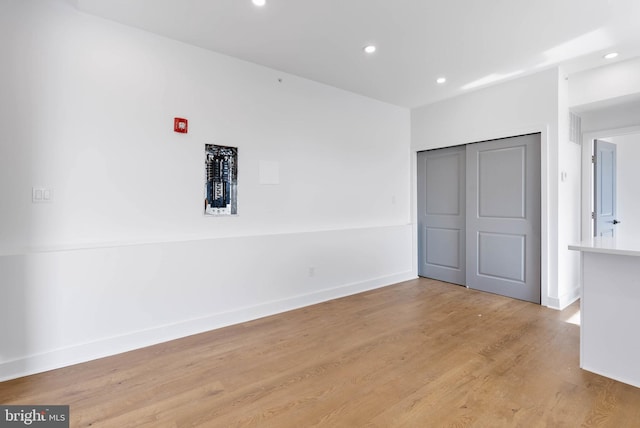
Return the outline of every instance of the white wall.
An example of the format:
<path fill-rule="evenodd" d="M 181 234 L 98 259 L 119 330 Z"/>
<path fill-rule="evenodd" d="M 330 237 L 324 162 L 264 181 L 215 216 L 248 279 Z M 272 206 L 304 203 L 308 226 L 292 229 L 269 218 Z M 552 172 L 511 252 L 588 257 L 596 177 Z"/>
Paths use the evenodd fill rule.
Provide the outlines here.
<path fill-rule="evenodd" d="M 573 74 L 570 77 L 569 106 L 572 107 L 605 102 L 612 99 L 623 98 L 631 94 L 640 93 L 640 58 L 634 58 L 626 61 L 622 61 L 596 68 Z"/>
<path fill-rule="evenodd" d="M 568 251 L 566 244 L 573 240 L 580 225 L 565 227 L 576 220 L 572 212 L 579 209 L 573 200 L 559 202 L 559 197 L 579 185 L 580 176 L 574 169 L 579 168 L 579 148 L 568 141 L 567 121 L 568 117 L 566 86 L 559 70 L 555 69 L 511 81 L 434 104 L 412 110 L 412 127 L 411 144 L 412 152 L 536 132 L 541 132 L 542 142 L 542 304 L 557 308 L 564 307 L 578 297 L 579 260 Z M 566 181 L 561 183 L 558 177 L 561 171 L 568 172 Z M 578 153 L 577 159 L 573 159 L 576 149 Z"/>
<path fill-rule="evenodd" d="M 561 68 L 559 76 L 558 87 L 559 105 L 558 112 L 558 142 L 559 170 L 557 175 L 559 179 L 558 190 L 558 278 L 560 307 L 564 307 L 578 298 L 580 293 L 579 289 L 581 269 L 580 264 L 580 253 L 568 250 L 568 246 L 581 242 L 581 142 L 570 142 L 569 137 L 570 130 L 569 101 L 569 82 Z"/>
<path fill-rule="evenodd" d="M 611 105 L 603 108 L 591 109 L 584 111 L 577 109 L 578 114 L 581 118 L 582 129 L 583 133 L 590 133 L 602 131 L 606 131 L 624 128 L 640 125 L 640 100 L 632 101 Z"/>
<path fill-rule="evenodd" d="M 0 279 L 3 298 L 0 303 L 0 379 L 69 364 L 412 278 L 410 208 L 409 111 L 332 88 L 79 13 L 64 0 L 7 0 L 0 7 L 0 94 L 0 149 Z M 207 142 L 239 147 L 239 216 L 227 218 L 203 217 L 204 146 Z M 261 186 L 258 179 L 260 159 L 279 162 L 281 185 Z M 54 188 L 54 203 L 31 204 L 32 186 L 48 186 Z M 189 118 L 189 135 L 172 133 L 174 116 Z"/>

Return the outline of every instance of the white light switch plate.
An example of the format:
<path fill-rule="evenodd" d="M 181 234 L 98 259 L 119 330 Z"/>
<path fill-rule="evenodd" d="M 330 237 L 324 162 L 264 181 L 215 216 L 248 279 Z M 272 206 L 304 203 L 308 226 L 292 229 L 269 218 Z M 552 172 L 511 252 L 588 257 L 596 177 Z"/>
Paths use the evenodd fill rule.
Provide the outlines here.
<path fill-rule="evenodd" d="M 52 188 L 44 187 L 32 187 L 32 203 L 49 203 L 53 202 L 53 197 L 54 193 Z"/>

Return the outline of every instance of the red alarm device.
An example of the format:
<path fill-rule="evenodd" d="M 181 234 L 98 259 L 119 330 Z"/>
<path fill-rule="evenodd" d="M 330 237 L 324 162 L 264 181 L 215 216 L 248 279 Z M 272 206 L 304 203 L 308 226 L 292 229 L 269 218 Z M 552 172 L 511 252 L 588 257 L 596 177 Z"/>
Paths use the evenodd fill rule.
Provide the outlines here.
<path fill-rule="evenodd" d="M 187 133 L 188 131 L 188 120 L 184 118 L 176 118 L 178 117 L 174 118 L 174 131 L 180 133 Z"/>

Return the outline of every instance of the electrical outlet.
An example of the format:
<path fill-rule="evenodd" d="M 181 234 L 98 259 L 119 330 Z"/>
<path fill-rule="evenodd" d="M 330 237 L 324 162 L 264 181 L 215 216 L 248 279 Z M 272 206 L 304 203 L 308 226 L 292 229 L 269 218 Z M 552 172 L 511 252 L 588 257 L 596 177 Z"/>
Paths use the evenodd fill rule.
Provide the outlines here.
<path fill-rule="evenodd" d="M 315 277 L 316 271 L 315 272 L 315 267 L 309 267 L 308 270 L 308 276 L 311 277 Z"/>

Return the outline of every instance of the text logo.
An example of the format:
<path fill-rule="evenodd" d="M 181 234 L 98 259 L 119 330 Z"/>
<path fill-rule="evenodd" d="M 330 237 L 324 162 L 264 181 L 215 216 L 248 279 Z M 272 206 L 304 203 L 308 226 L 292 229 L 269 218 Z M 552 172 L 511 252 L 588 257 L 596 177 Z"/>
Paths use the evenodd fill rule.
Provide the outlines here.
<path fill-rule="evenodd" d="M 47 428 L 69 428 L 69 406 L 63 405 L 50 406 L 42 405 L 0 405 L 0 428 L 34 427 Z"/>

